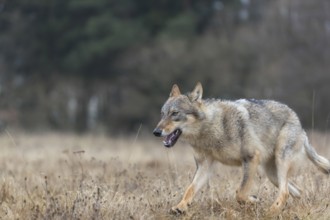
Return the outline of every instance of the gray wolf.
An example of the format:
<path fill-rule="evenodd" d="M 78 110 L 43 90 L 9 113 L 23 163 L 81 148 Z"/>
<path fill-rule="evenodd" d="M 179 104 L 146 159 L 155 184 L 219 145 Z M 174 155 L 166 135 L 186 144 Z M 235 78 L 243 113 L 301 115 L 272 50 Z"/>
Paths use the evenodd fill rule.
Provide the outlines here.
<path fill-rule="evenodd" d="M 174 85 L 167 100 L 161 110 L 161 119 L 153 132 L 154 136 L 164 137 L 163 144 L 167 147 L 173 147 L 178 139 L 188 142 L 194 148 L 197 170 L 193 180 L 186 190 L 182 199 L 171 211 L 184 214 L 195 195 L 207 181 L 213 164 L 217 161 L 227 165 L 241 166 L 243 170 L 242 182 L 236 193 L 236 198 L 239 203 L 256 202 L 258 198 L 248 195 L 250 189 L 253 185 L 253 179 L 257 172 L 258 167 L 262 168 L 271 182 L 279 189 L 277 197 L 268 212 L 275 215 L 283 208 L 289 195 L 300 198 L 301 189 L 288 179 L 293 170 L 301 165 L 301 161 L 308 157 L 323 173 L 330 174 L 330 161 L 318 154 L 309 142 L 306 133 L 303 129 L 296 113 L 286 105 L 275 101 L 269 100 L 242 99 L 234 101 L 227 101 L 216 99 L 202 99 L 203 88 L 198 82 L 193 91 L 182 95 L 178 86 Z"/>

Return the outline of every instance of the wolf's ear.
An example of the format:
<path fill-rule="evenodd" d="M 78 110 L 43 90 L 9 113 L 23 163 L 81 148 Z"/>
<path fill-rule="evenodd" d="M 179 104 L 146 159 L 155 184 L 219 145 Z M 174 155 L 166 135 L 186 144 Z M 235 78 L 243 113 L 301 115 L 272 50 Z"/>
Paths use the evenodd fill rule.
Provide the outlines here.
<path fill-rule="evenodd" d="M 181 93 L 178 86 L 175 84 L 174 84 L 170 93 L 170 97 L 175 97 L 180 95 Z"/>
<path fill-rule="evenodd" d="M 203 90 L 202 86 L 200 82 L 198 82 L 195 87 L 193 91 L 189 94 L 189 99 L 193 102 L 195 101 L 200 102 L 202 98 Z"/>

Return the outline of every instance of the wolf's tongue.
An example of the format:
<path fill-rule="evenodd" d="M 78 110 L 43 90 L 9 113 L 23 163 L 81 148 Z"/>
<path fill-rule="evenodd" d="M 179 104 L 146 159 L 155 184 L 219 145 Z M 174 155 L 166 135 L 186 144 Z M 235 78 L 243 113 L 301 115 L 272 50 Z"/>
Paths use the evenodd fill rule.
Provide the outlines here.
<path fill-rule="evenodd" d="M 169 147 L 173 146 L 173 142 L 175 134 L 174 133 L 174 132 L 166 136 L 163 142 L 166 147 Z"/>
<path fill-rule="evenodd" d="M 176 130 L 165 137 L 164 141 L 163 142 L 164 146 L 169 147 L 170 147 L 174 146 L 176 142 L 181 134 L 182 133 L 181 130 L 178 129 Z"/>

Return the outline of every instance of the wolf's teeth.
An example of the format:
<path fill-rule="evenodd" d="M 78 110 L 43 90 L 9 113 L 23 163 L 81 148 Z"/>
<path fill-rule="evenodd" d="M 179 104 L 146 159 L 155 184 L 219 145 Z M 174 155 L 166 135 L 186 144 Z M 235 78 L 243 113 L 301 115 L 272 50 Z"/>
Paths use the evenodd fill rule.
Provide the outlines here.
<path fill-rule="evenodd" d="M 176 142 L 181 133 L 181 130 L 177 129 L 176 130 L 164 137 L 163 144 L 167 147 L 172 147 Z"/>

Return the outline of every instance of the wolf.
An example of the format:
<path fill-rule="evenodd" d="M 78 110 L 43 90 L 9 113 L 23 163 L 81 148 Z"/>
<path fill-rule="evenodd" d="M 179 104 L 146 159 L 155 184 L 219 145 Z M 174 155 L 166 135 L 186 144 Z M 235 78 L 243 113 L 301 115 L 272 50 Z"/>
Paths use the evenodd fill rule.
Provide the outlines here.
<path fill-rule="evenodd" d="M 202 99 L 203 89 L 201 83 L 197 83 L 193 91 L 186 94 L 181 94 L 179 87 L 174 83 L 168 99 L 161 109 L 161 119 L 153 132 L 155 136 L 164 138 L 163 143 L 166 147 L 173 147 L 179 139 L 189 143 L 194 150 L 197 169 L 192 181 L 186 190 L 181 201 L 170 210 L 179 214 L 186 212 L 195 195 L 207 181 L 211 173 L 212 165 L 216 162 L 233 166 L 241 166 L 243 170 L 242 181 L 239 188 L 236 192 L 236 200 L 240 203 L 253 203 L 257 201 L 256 197 L 248 194 L 253 184 L 253 180 L 259 167 L 264 170 L 268 178 L 278 189 L 278 195 L 268 211 L 272 215 L 276 215 L 284 206 L 289 195 L 299 198 L 302 190 L 288 178 L 296 168 L 301 166 L 305 158 L 309 159 L 325 174 L 330 174 L 330 161 L 319 155 L 311 145 L 296 113 L 285 104 L 271 100 L 242 99 L 234 101 L 215 99 Z"/>

